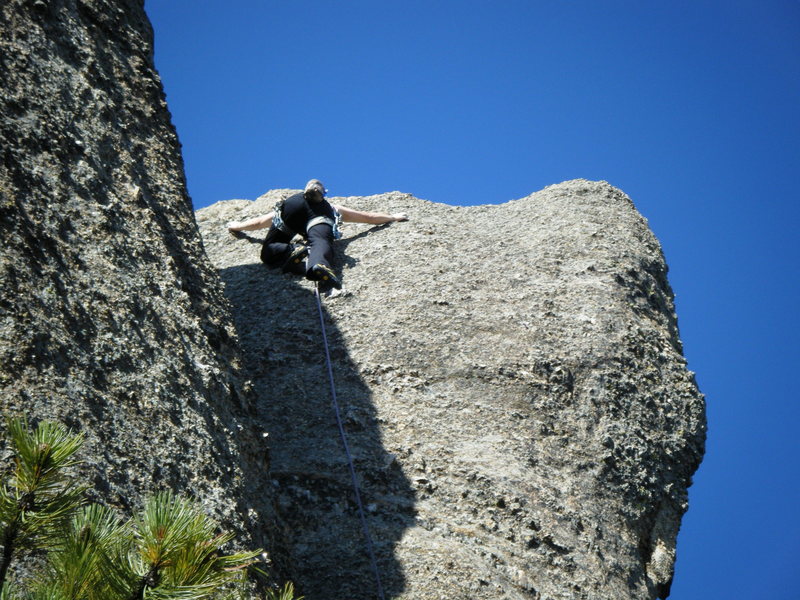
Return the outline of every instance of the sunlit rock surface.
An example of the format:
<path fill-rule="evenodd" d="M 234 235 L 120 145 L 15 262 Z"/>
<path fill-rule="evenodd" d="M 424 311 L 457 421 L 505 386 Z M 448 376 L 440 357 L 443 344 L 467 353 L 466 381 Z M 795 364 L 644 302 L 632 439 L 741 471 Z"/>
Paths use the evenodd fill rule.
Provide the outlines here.
<path fill-rule="evenodd" d="M 239 355 L 232 322 L 218 277 L 205 256 L 186 189 L 180 149 L 152 58 L 152 32 L 140 1 L 80 0 L 62 1 L 4 0 L 0 5 L 0 225 L 2 229 L 0 308 L 0 403 L 4 416 L 25 415 L 31 420 L 54 419 L 87 434 L 80 477 L 92 487 L 94 497 L 127 513 L 149 494 L 166 487 L 201 501 L 204 508 L 237 532 L 240 545 L 269 545 L 274 526 L 269 481 L 263 476 L 266 454 L 262 431 L 252 430 L 246 388 L 239 376 Z"/>
<path fill-rule="evenodd" d="M 336 251 L 346 294 L 323 302 L 338 397 L 388 598 L 642 599 L 667 596 L 673 573 L 676 537 L 687 502 L 687 487 L 703 453 L 705 431 L 704 401 L 683 358 L 666 265 L 657 241 L 627 195 L 605 183 L 579 180 L 552 186 L 525 198 L 500 205 L 453 207 L 398 193 L 331 200 L 359 210 L 409 213 L 411 221 L 384 226 L 348 225 Z M 310 600 L 374 598 L 376 587 L 355 508 L 345 458 L 331 407 L 317 307 L 310 282 L 267 269 L 257 260 L 263 231 L 236 240 L 225 231 L 224 222 L 266 212 L 291 190 L 276 190 L 254 201 L 231 200 L 198 211 L 198 220 L 209 257 L 220 270 L 244 352 L 245 368 L 258 396 L 257 427 L 270 432 L 272 478 L 299 586 Z"/>
<path fill-rule="evenodd" d="M 344 428 L 348 437 L 387 598 L 641 599 L 667 596 L 674 562 L 675 542 L 692 474 L 702 458 L 705 430 L 704 403 L 682 356 L 673 302 L 659 245 L 628 197 L 604 182 L 571 181 L 506 204 L 465 208 L 436 204 L 398 193 L 333 200 L 358 209 L 409 213 L 411 221 L 383 227 L 348 226 L 336 250 L 346 293 L 323 304 Z M 310 283 L 265 269 L 258 261 L 259 234 L 236 240 L 224 230 L 225 221 L 266 212 L 290 190 L 273 191 L 258 200 L 224 201 L 197 213 L 198 227 L 187 196 L 179 145 L 152 62 L 152 33 L 139 0 L 8 0 L 0 5 L 0 222 L 4 241 L 0 257 L 0 401 L 4 414 L 59 420 L 88 435 L 80 473 L 97 499 L 128 513 L 146 494 L 165 487 L 197 498 L 248 546 L 264 545 L 281 573 L 291 575 L 309 600 L 376 598 L 376 588 L 331 405 L 316 303 Z"/>

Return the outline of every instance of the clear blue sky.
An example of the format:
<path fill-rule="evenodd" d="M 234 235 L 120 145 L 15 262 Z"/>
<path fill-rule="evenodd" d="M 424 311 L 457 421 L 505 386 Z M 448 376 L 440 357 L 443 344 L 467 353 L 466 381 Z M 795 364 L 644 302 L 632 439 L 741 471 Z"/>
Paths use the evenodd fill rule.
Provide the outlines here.
<path fill-rule="evenodd" d="M 156 29 L 155 57 L 183 147 L 189 187 L 196 209 L 227 198 L 254 198 L 271 188 L 300 187 L 311 177 L 323 179 L 333 195 L 363 195 L 399 190 L 433 201 L 464 205 L 505 202 L 571 178 L 605 179 L 630 195 L 661 241 L 669 264 L 686 356 L 708 401 L 709 435 L 706 458 L 696 476 L 678 547 L 679 556 L 672 598 L 679 600 L 799 599 L 800 458 L 797 380 L 800 253 L 796 236 L 800 178 L 800 0 L 702 0 L 398 1 L 146 0 L 146 9 Z"/>

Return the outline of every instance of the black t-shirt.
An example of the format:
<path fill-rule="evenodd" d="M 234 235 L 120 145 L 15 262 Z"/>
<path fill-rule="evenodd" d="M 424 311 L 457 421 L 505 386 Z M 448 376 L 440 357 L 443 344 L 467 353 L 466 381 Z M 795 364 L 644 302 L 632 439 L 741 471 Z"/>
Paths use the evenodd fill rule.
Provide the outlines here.
<path fill-rule="evenodd" d="M 298 193 L 286 199 L 282 211 L 282 218 L 284 222 L 291 230 L 304 236 L 306 235 L 306 225 L 311 219 L 321 216 L 334 219 L 334 209 L 326 199 L 321 202 L 311 202 L 307 201 L 302 193 Z"/>

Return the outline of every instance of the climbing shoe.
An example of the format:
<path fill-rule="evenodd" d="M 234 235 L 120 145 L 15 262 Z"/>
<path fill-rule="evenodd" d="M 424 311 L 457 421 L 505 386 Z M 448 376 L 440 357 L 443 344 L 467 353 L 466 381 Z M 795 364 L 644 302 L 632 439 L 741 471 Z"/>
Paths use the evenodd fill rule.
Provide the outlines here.
<path fill-rule="evenodd" d="M 308 273 L 308 278 L 320 282 L 320 285 L 326 287 L 331 286 L 341 290 L 342 284 L 330 268 L 321 264 L 317 264 L 310 269 Z"/>
<path fill-rule="evenodd" d="M 307 246 L 300 244 L 296 245 L 293 245 L 291 253 L 284 263 L 282 268 L 283 272 L 301 273 L 305 271 L 304 265 L 302 263 L 308 255 L 308 250 Z"/>

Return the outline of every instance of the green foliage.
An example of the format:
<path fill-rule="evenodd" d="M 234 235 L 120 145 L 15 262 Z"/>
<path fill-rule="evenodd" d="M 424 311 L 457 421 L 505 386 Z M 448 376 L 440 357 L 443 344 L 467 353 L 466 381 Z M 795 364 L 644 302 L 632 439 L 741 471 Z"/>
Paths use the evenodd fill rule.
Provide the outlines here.
<path fill-rule="evenodd" d="M 74 456 L 84 440 L 82 436 L 72 434 L 58 424 L 42 423 L 31 432 L 25 419 L 13 419 L 8 424 L 9 438 L 15 450 L 15 467 L 9 479 L 0 486 L 0 526 L 2 530 L 3 555 L 0 561 L 0 587 L 4 583 L 8 569 L 15 554 L 52 541 L 53 535 L 80 505 L 86 488 L 75 485 L 65 474 L 63 470 L 78 463 Z"/>
<path fill-rule="evenodd" d="M 174 497 L 168 493 L 161 493 L 148 501 L 142 512 L 132 523 L 133 545 L 127 552 L 128 559 L 124 567 L 134 578 L 135 585 L 130 599 L 139 598 L 195 600 L 208 597 L 234 579 L 237 573 L 252 563 L 261 551 L 222 555 L 219 548 L 232 539 L 232 534 L 215 535 L 216 523 L 198 511 L 191 503 Z"/>
<path fill-rule="evenodd" d="M 0 488 L 0 534 L 4 543 L 0 568 L 0 600 L 243 600 L 247 591 L 247 571 L 261 551 L 224 554 L 221 549 L 234 537 L 229 533 L 218 534 L 216 523 L 190 502 L 164 491 L 147 500 L 139 514 L 125 523 L 110 509 L 96 504 L 83 506 L 82 498 L 86 488 L 75 485 L 63 471 L 79 462 L 74 458 L 84 439 L 57 424 L 43 422 L 32 432 L 23 418 L 8 423 L 9 437 L 15 452 L 14 470 Z M 47 550 L 47 558 L 43 570 L 33 576 L 24 589 L 5 580 L 13 558 L 36 549 Z M 269 600 L 294 600 L 293 586 L 289 583 L 279 592 L 270 592 Z"/>
<path fill-rule="evenodd" d="M 295 598 L 294 593 L 294 587 L 291 582 L 287 582 L 281 590 L 277 591 L 270 590 L 267 595 L 267 600 L 303 600 L 304 597 L 302 596 Z"/>
<path fill-rule="evenodd" d="M 130 538 L 129 527 L 121 523 L 118 517 L 109 508 L 94 504 L 81 508 L 61 531 L 60 544 L 49 551 L 46 582 L 36 591 L 46 597 L 82 598 L 92 600 L 118 597 L 123 588 L 117 585 L 120 547 Z"/>

